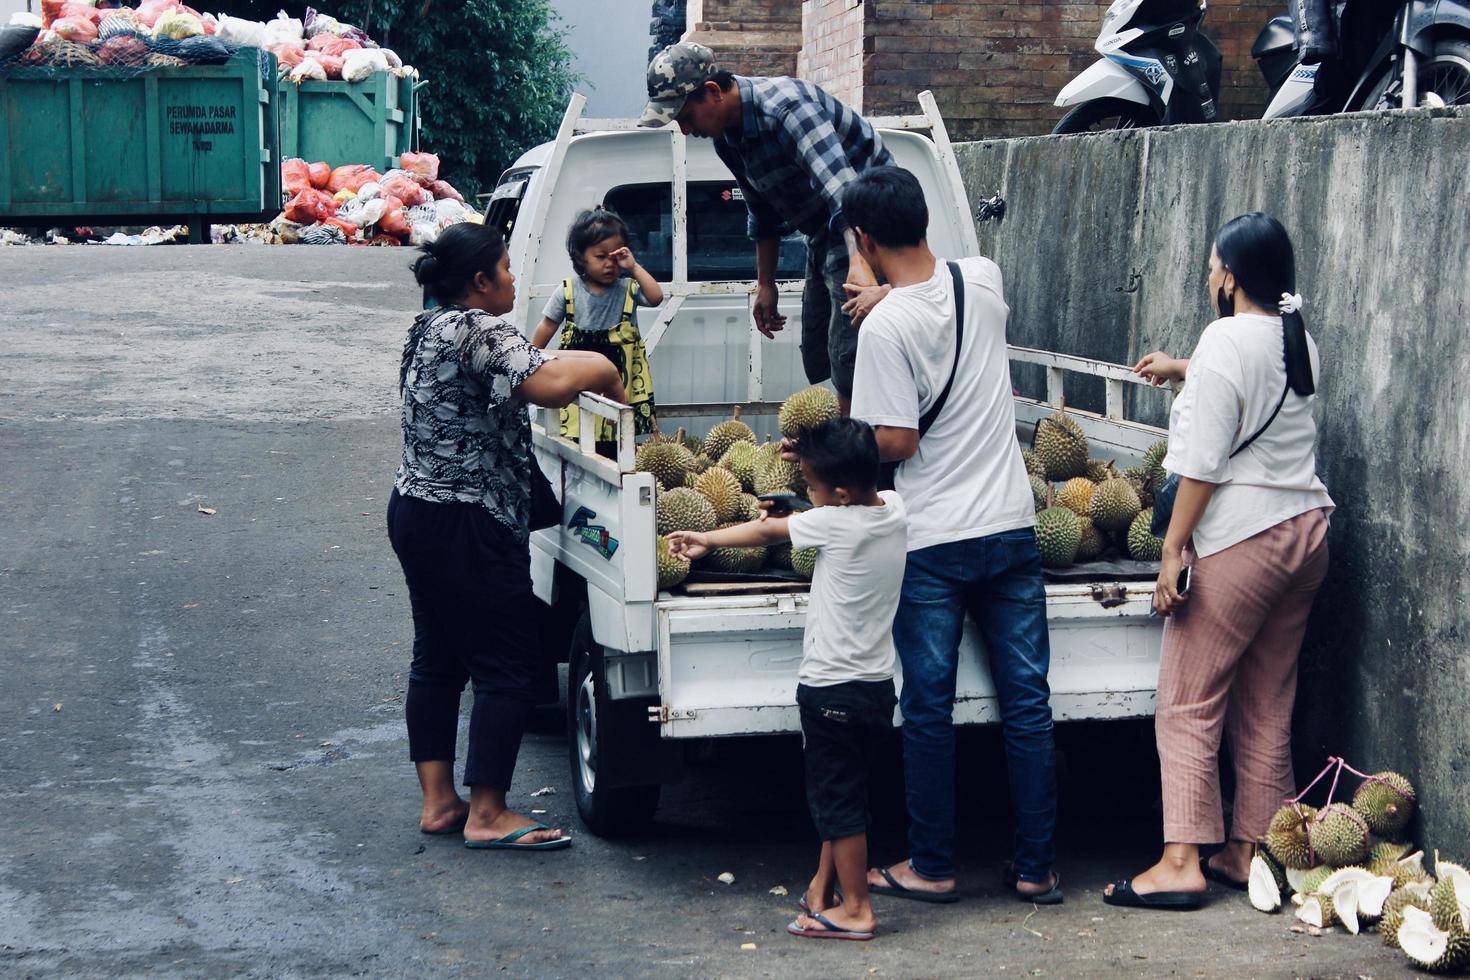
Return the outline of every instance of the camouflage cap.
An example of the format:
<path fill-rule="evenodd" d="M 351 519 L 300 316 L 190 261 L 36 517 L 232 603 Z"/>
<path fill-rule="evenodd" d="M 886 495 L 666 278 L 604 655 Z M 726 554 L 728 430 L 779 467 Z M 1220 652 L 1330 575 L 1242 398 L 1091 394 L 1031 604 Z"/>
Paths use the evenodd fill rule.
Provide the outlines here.
<path fill-rule="evenodd" d="M 648 103 L 638 123 L 643 127 L 660 127 L 672 122 L 683 107 L 688 96 L 700 87 L 716 73 L 712 51 L 705 46 L 691 42 L 678 42 L 660 51 L 650 63 L 647 72 Z"/>

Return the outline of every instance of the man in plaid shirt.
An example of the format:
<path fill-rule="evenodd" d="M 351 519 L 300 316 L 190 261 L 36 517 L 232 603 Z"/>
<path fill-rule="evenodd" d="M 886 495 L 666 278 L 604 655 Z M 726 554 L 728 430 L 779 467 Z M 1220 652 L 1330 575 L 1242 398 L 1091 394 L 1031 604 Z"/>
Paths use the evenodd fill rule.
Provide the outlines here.
<path fill-rule="evenodd" d="M 742 77 L 718 70 L 708 47 L 683 41 L 662 50 L 648 68 L 649 103 L 639 123 L 652 128 L 675 122 L 685 134 L 713 139 L 716 152 L 735 177 L 749 209 L 749 234 L 757 244 L 757 288 L 754 311 L 757 328 L 768 338 L 783 327 L 786 318 L 778 312 L 775 277 L 781 238 L 795 230 L 806 235 L 808 250 L 801 347 L 805 373 L 813 384 L 832 378 L 845 415 L 849 409 L 857 344 L 856 328 L 882 294 L 842 215 L 841 190 L 861 171 L 894 163 L 877 132 L 858 114 L 811 82 L 788 77 Z"/>

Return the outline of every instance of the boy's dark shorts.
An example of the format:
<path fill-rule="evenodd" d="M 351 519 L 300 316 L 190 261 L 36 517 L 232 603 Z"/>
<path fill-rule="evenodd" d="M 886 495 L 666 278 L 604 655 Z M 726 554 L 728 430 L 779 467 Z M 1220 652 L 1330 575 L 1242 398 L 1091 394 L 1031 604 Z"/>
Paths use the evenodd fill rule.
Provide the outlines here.
<path fill-rule="evenodd" d="M 798 685 L 797 696 L 803 736 L 807 795 L 813 821 L 823 842 L 865 833 L 868 825 L 868 772 L 885 741 L 890 737 L 897 700 L 892 679 L 881 681 L 853 681 L 825 687 Z"/>

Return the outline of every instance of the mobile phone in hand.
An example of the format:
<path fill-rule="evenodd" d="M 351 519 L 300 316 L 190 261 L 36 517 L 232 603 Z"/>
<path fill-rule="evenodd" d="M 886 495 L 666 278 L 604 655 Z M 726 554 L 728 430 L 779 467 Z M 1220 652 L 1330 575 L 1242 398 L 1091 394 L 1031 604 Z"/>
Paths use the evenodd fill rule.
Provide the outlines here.
<path fill-rule="evenodd" d="M 1178 594 L 1182 596 L 1188 594 L 1191 586 L 1191 566 L 1186 565 L 1182 567 L 1176 582 L 1176 590 Z"/>
<path fill-rule="evenodd" d="M 790 513 L 805 511 L 812 508 L 812 504 L 806 499 L 791 493 L 758 495 L 757 499 L 762 502 L 768 502 L 773 504 L 773 511 Z"/>

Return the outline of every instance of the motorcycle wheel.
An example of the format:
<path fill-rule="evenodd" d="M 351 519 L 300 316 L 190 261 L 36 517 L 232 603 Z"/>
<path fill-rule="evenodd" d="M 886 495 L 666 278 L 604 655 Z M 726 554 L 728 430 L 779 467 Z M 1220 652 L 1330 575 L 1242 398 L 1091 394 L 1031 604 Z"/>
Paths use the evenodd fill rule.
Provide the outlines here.
<path fill-rule="evenodd" d="M 1433 104 L 1427 97 L 1432 95 L 1446 106 L 1470 106 L 1470 40 L 1460 37 L 1444 37 L 1436 40 L 1431 57 L 1420 60 L 1418 86 L 1421 106 Z M 1373 111 L 1400 108 L 1401 75 L 1391 67 L 1369 89 L 1360 106 L 1354 108 Z"/>
<path fill-rule="evenodd" d="M 1104 98 L 1089 101 L 1077 106 L 1065 114 L 1052 130 L 1052 134 L 1060 135 L 1133 129 L 1158 125 L 1161 121 L 1151 106 L 1145 106 L 1128 100 L 1115 98 Z"/>

